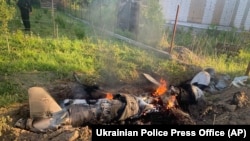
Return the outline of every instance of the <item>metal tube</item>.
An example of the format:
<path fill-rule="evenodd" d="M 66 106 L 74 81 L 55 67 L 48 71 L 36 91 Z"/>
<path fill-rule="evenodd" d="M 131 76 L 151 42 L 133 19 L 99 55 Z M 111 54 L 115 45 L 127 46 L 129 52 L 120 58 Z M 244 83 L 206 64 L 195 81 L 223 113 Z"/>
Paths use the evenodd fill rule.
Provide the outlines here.
<path fill-rule="evenodd" d="M 174 39 L 175 37 L 176 29 L 176 25 L 178 20 L 179 6 L 178 4 L 176 15 L 174 27 L 173 32 L 171 43 L 170 50 L 169 54 L 170 53 L 171 54 L 173 46 Z"/>

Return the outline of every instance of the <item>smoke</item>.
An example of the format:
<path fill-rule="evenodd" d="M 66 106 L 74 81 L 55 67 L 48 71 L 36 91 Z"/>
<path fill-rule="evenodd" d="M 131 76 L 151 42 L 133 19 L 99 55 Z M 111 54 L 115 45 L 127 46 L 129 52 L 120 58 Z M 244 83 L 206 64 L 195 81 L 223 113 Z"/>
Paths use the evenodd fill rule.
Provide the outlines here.
<path fill-rule="evenodd" d="M 163 34 L 164 28 L 164 19 L 161 7 L 159 1 L 153 0 L 93 0 L 88 6 L 87 18 L 91 23 L 91 24 L 99 27 L 106 30 L 117 33 L 124 36 L 152 46 L 156 46 L 160 41 Z"/>
<path fill-rule="evenodd" d="M 119 0 L 93 0 L 93 2 L 88 6 L 87 19 L 93 25 L 109 31 L 111 31 L 113 32 L 116 27 L 116 23 L 117 17 L 116 12 L 117 14 L 117 4 Z"/>
<path fill-rule="evenodd" d="M 83 15 L 83 19 L 89 22 L 91 27 L 93 27 L 95 36 L 99 36 L 106 38 L 110 37 L 102 33 L 106 31 L 110 31 L 118 35 L 121 40 L 131 39 L 153 47 L 157 46 L 162 38 L 163 32 L 164 19 L 162 11 L 158 0 L 93 0 L 87 5 L 83 3 L 82 9 L 84 9 Z M 102 62 L 103 66 L 98 66 L 98 68 L 106 68 L 104 69 L 100 69 L 100 76 L 104 77 L 105 81 L 109 83 L 109 85 L 117 85 L 117 82 L 121 83 L 126 81 L 127 82 L 132 81 L 131 77 L 132 78 L 138 78 L 139 76 L 137 72 L 134 67 L 128 66 L 128 69 L 124 69 L 120 70 L 120 66 L 124 64 L 124 57 L 128 56 L 126 55 L 122 56 L 123 53 L 119 52 L 121 50 L 116 50 L 117 47 L 122 48 L 122 45 L 109 45 L 113 42 L 103 42 L 97 39 L 98 46 L 102 52 L 97 60 Z M 120 38 L 119 34 L 128 38 Z M 110 48 L 110 50 L 105 50 L 106 48 Z"/>

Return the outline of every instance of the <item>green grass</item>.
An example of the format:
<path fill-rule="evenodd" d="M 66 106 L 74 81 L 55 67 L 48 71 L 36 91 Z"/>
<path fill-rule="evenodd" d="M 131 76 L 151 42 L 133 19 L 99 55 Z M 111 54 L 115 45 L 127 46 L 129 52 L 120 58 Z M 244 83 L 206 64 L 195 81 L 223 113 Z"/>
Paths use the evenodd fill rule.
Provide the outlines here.
<path fill-rule="evenodd" d="M 194 73 L 194 72 L 174 61 L 171 61 L 154 52 L 132 46 L 124 42 L 109 38 L 100 38 L 93 28 L 80 23 L 57 11 L 56 18 L 58 28 L 58 32 L 55 37 L 53 26 L 50 21 L 51 16 L 49 11 L 42 9 L 35 9 L 32 15 L 32 34 L 23 33 L 20 29 L 22 25 L 13 20 L 10 25 L 10 34 L 7 41 L 4 35 L 0 35 L 0 73 L 2 77 L 0 84 L 0 107 L 17 102 L 21 102 L 27 100 L 26 93 L 27 90 L 21 84 L 14 81 L 14 79 L 3 79 L 6 78 L 14 78 L 10 76 L 25 73 L 42 72 L 50 72 L 56 75 L 52 78 L 48 78 L 51 76 L 43 75 L 50 81 L 54 81 L 50 79 L 59 79 L 71 77 L 71 73 L 75 71 L 83 73 L 88 83 L 102 83 L 121 82 L 129 83 L 137 80 L 141 76 L 141 71 L 148 72 L 153 72 L 160 75 L 164 78 L 171 78 L 169 83 L 176 83 L 178 80 L 185 79 L 186 75 Z M 230 74 L 232 76 L 238 76 L 244 74 L 248 63 L 250 59 L 250 51 L 249 46 L 246 42 L 243 49 L 238 56 L 233 57 L 229 59 L 225 56 L 218 56 L 214 55 L 213 46 L 218 40 L 222 41 L 232 39 L 223 33 L 215 37 L 211 35 L 213 33 L 202 33 L 203 36 L 192 38 L 189 36 L 192 32 L 183 32 L 177 34 L 176 45 L 187 46 L 197 54 L 205 58 L 205 62 L 195 61 L 189 64 L 199 67 L 213 66 L 218 72 Z M 239 43 L 238 39 L 233 39 L 234 43 Z M 234 34 L 232 31 L 230 34 Z"/>

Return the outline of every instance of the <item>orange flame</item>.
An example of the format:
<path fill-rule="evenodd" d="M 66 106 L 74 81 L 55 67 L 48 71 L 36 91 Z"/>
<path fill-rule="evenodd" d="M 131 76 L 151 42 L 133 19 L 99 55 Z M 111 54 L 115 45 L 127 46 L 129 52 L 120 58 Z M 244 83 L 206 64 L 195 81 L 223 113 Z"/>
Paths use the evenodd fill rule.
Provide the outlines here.
<path fill-rule="evenodd" d="M 174 96 L 171 96 L 168 100 L 166 105 L 166 109 L 169 109 L 175 106 L 176 96 L 172 95 Z"/>
<path fill-rule="evenodd" d="M 106 93 L 106 99 L 113 99 L 113 94 L 111 93 Z"/>
<path fill-rule="evenodd" d="M 153 96 L 159 96 L 163 94 L 167 91 L 167 82 L 165 80 L 161 79 L 160 81 L 160 85 L 153 94 Z"/>

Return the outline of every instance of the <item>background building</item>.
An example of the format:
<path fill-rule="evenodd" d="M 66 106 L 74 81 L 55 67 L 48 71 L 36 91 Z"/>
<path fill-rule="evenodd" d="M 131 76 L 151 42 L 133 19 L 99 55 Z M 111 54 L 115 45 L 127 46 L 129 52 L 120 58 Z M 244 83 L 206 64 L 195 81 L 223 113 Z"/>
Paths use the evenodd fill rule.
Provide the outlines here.
<path fill-rule="evenodd" d="M 244 30 L 249 31 L 250 29 L 250 0 L 159 0 L 160 3 L 163 9 L 163 13 L 167 24 L 171 24 L 175 22 L 177 8 L 179 4 L 178 25 L 182 25 L 190 27 L 205 28 L 212 27 L 210 26 L 215 26 L 219 29 L 231 29 L 232 27 L 236 28 L 240 30 Z"/>

